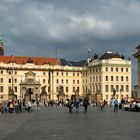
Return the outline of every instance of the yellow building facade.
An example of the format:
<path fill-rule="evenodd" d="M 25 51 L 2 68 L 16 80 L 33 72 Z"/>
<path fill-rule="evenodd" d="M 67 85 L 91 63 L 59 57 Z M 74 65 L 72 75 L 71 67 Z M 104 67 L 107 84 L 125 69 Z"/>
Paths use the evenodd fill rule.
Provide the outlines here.
<path fill-rule="evenodd" d="M 115 92 L 114 97 L 119 99 L 123 98 L 130 99 L 131 97 L 131 60 L 126 60 L 118 54 L 114 54 L 110 52 L 105 53 L 103 56 L 99 57 L 96 55 L 92 58 L 87 61 L 67 61 L 63 59 L 53 58 L 35 57 L 31 57 L 25 56 L 27 57 L 17 56 L 4 56 L 3 49 L 1 54 L 0 59 L 0 100 L 8 100 L 8 95 L 10 95 L 12 90 L 17 97 L 17 99 L 25 99 L 26 95 L 30 97 L 30 99 L 41 100 L 42 95 L 46 95 L 43 99 L 44 100 L 52 99 L 57 100 L 61 98 L 60 96 L 63 96 L 63 99 L 71 98 L 72 96 L 77 94 L 78 96 L 83 97 L 89 95 L 92 101 L 96 100 L 98 95 L 100 95 L 102 100 L 106 100 L 109 101 L 113 96 L 114 90 Z M 4 46 L 2 40 L 0 47 L 2 49 Z"/>

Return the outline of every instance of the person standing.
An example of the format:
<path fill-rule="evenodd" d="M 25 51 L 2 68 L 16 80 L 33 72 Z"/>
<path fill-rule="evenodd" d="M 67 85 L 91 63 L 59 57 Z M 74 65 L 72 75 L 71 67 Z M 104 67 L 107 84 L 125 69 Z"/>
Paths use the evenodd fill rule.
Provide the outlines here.
<path fill-rule="evenodd" d="M 79 102 L 76 98 L 74 101 L 74 105 L 76 112 L 77 113 L 78 113 L 79 107 Z"/>
<path fill-rule="evenodd" d="M 118 104 L 119 104 L 117 99 L 115 99 L 114 102 L 114 112 L 118 112 Z"/>
<path fill-rule="evenodd" d="M 87 111 L 88 106 L 89 104 L 87 99 L 86 96 L 83 102 L 84 112 L 85 114 Z"/>

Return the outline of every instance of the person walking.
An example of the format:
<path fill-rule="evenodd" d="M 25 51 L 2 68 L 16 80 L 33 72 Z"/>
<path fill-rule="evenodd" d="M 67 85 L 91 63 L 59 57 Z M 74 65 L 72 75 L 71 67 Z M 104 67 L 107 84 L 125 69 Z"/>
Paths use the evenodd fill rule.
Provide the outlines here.
<path fill-rule="evenodd" d="M 87 111 L 88 106 L 89 104 L 87 99 L 86 96 L 83 102 L 84 112 L 85 114 Z"/>

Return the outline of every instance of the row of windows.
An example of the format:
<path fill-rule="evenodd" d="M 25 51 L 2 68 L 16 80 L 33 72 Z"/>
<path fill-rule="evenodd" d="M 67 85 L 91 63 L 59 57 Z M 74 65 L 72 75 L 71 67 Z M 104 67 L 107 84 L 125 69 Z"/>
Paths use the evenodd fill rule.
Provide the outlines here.
<path fill-rule="evenodd" d="M 118 68 L 110 67 L 112 68 L 106 67 L 106 71 L 117 72 L 128 72 L 128 68 L 120 68 L 116 67 Z"/>
<path fill-rule="evenodd" d="M 4 82 L 3 78 L 0 78 L 0 83 L 3 83 Z M 10 79 L 12 78 L 8 79 L 8 83 L 12 83 L 12 79 Z M 14 79 L 14 83 L 17 83 L 17 79 Z"/>
<path fill-rule="evenodd" d="M 3 86 L 0 86 L 0 92 L 4 92 L 4 90 Z M 17 91 L 17 87 L 15 85 L 14 90 L 15 94 Z M 9 94 L 10 93 L 11 87 L 9 85 L 8 90 Z"/>
<path fill-rule="evenodd" d="M 128 95 L 124 96 L 125 95 L 121 95 L 121 99 L 125 98 L 128 99 L 130 97 Z M 113 98 L 113 95 L 109 96 L 110 95 L 106 95 L 106 100 Z M 116 95 L 116 98 L 119 99 L 119 95 Z"/>
<path fill-rule="evenodd" d="M 110 87 L 110 91 L 113 92 L 121 92 L 119 93 L 124 92 L 129 92 L 129 85 L 120 85 L 122 86 L 116 85 L 117 86 L 111 85 Z M 109 85 L 105 85 L 105 92 L 109 92 Z M 125 88 L 125 89 L 124 90 L 124 88 Z"/>
<path fill-rule="evenodd" d="M 59 80 L 61 79 L 56 79 L 56 83 L 59 84 L 64 84 L 64 80 L 63 79 Z M 79 84 L 80 83 L 79 80 L 73 80 L 73 84 Z M 67 78 L 65 82 L 67 84 L 69 84 L 69 82 Z"/>
<path fill-rule="evenodd" d="M 127 75 L 126 77 L 124 76 L 119 76 L 121 77 L 117 76 L 110 76 L 112 77 L 106 76 L 105 79 L 105 81 L 110 81 L 108 80 L 113 81 L 117 81 L 121 80 L 122 81 L 127 81 L 128 83 L 129 79 Z"/>

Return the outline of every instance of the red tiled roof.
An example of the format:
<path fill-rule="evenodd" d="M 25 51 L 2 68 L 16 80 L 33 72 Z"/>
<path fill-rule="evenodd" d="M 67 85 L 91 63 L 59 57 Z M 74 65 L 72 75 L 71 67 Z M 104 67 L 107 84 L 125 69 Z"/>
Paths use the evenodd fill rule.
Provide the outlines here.
<path fill-rule="evenodd" d="M 0 56 L 0 62 L 6 63 L 7 64 L 13 62 L 17 63 L 15 64 L 19 64 L 34 63 L 36 65 L 42 65 L 46 64 L 55 65 L 60 65 L 60 62 L 58 58 L 52 58 L 38 57 L 32 57 L 28 56 L 30 57 L 26 56 Z"/>

